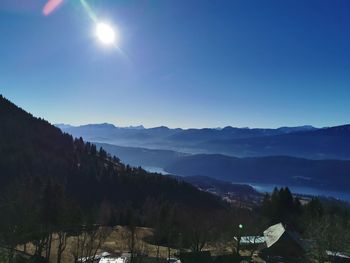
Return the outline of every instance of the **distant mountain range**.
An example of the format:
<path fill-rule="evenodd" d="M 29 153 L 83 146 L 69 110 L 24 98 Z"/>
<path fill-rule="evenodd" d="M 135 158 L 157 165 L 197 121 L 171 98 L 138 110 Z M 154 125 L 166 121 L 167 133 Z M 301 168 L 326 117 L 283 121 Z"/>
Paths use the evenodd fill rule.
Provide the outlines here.
<path fill-rule="evenodd" d="M 101 147 L 111 154 L 119 157 L 123 163 L 125 163 L 135 167 L 139 166 L 146 167 L 156 167 L 163 168 L 171 164 L 175 161 L 179 160 L 179 158 L 184 157 L 190 155 L 188 154 L 182 153 L 169 150 L 145 149 L 147 148 L 131 147 L 119 146 L 103 143 L 95 143 L 97 147 Z"/>
<path fill-rule="evenodd" d="M 111 124 L 103 123 L 105 124 L 93 124 L 78 126 L 76 127 L 64 124 L 56 125 L 62 130 L 76 137 L 83 137 L 85 140 L 122 146 L 140 147 L 152 149 L 172 150 L 174 151 L 195 154 L 221 154 L 240 157 L 287 156 L 312 159 L 350 159 L 350 125 L 346 125 L 323 128 L 316 128 L 308 125 L 296 127 L 283 127 L 275 129 L 252 128 L 237 128 L 229 126 L 221 129 L 215 128 L 193 129 L 173 129 L 163 126 L 153 128 L 135 127 L 117 127 Z"/>

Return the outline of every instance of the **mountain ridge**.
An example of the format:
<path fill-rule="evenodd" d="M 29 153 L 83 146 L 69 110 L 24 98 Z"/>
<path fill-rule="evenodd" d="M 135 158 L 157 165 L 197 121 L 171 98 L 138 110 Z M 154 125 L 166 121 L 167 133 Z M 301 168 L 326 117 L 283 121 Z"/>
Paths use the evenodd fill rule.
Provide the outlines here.
<path fill-rule="evenodd" d="M 187 153 L 195 154 L 202 153 L 211 154 L 220 153 L 226 155 L 241 157 L 256 157 L 282 155 L 312 159 L 350 159 L 350 140 L 346 139 L 350 137 L 349 124 L 339 126 L 320 128 L 316 128 L 309 125 L 294 127 L 281 127 L 276 129 L 244 128 L 237 128 L 229 126 L 220 129 L 214 128 L 192 129 L 173 129 L 163 126 L 158 127 L 141 129 L 110 127 L 105 125 L 92 128 L 95 126 L 62 127 L 62 130 L 76 137 L 82 137 L 88 141 L 112 144 L 121 146 L 138 147 L 153 149 L 170 150 Z"/>
<path fill-rule="evenodd" d="M 240 158 L 216 154 L 199 154 L 182 157 L 163 169 L 167 172 L 184 176 L 206 176 L 222 180 L 238 183 L 260 183 L 280 185 L 309 187 L 314 188 L 332 190 L 339 190 L 348 192 L 350 185 L 349 179 L 350 173 L 350 160 L 313 160 L 284 156 L 252 157 Z"/>
<path fill-rule="evenodd" d="M 88 126 L 110 126 L 115 128 L 126 129 L 151 129 L 164 128 L 172 130 L 204 130 L 208 129 L 213 130 L 237 129 L 248 130 L 254 130 L 258 129 L 263 130 L 278 130 L 289 129 L 294 130 L 292 129 L 301 130 L 321 129 L 329 127 L 326 127 L 318 128 L 311 125 L 289 126 L 281 126 L 276 128 L 242 127 L 238 127 L 229 125 L 222 127 L 217 127 L 213 128 L 213 127 L 191 128 L 192 127 L 186 128 L 177 127 L 175 128 L 171 128 L 167 126 L 163 125 L 151 127 L 146 128 L 144 125 L 141 125 L 119 126 L 115 124 L 107 122 L 102 122 L 104 123 L 89 123 L 85 124 L 73 125 L 65 123 L 58 123 L 52 124 L 55 126 L 59 128 L 78 128 Z M 342 125 L 337 125 L 333 127 L 342 126 L 344 125 Z"/>

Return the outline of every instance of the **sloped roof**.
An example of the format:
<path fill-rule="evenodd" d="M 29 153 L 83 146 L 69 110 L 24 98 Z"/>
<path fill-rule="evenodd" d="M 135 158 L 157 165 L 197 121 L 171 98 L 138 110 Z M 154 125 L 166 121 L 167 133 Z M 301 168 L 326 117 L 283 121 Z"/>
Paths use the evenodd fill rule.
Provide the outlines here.
<path fill-rule="evenodd" d="M 263 232 L 265 239 L 266 244 L 268 248 L 275 244 L 285 232 L 286 231 L 281 222 L 268 228 Z"/>
<path fill-rule="evenodd" d="M 282 224 L 281 222 L 270 227 L 264 231 L 264 235 L 267 248 L 271 247 L 273 245 L 285 234 L 299 246 L 302 250 L 307 251 L 307 247 L 305 243 L 300 238 L 297 233 L 289 231 L 286 230 Z"/>

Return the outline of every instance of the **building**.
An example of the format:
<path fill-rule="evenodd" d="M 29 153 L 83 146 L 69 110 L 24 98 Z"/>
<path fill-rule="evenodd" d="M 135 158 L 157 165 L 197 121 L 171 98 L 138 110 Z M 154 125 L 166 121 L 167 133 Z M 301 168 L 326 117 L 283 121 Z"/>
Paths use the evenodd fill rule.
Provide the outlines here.
<path fill-rule="evenodd" d="M 299 238 L 297 234 L 286 230 L 284 226 L 280 222 L 270 227 L 264 231 L 265 243 L 265 247 L 261 251 L 260 255 L 269 262 L 279 261 L 283 260 L 285 262 L 305 262 L 305 255 L 306 249 L 305 245 L 301 239 Z"/>

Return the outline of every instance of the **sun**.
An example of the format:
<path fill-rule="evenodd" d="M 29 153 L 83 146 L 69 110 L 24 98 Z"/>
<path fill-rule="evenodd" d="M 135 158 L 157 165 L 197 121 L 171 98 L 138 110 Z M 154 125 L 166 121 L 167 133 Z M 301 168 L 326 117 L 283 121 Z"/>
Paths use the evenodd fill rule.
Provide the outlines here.
<path fill-rule="evenodd" d="M 110 25 L 106 23 L 100 22 L 96 24 L 96 35 L 99 40 L 104 44 L 106 45 L 110 45 L 116 43 L 118 35 L 117 34 L 114 28 Z"/>

